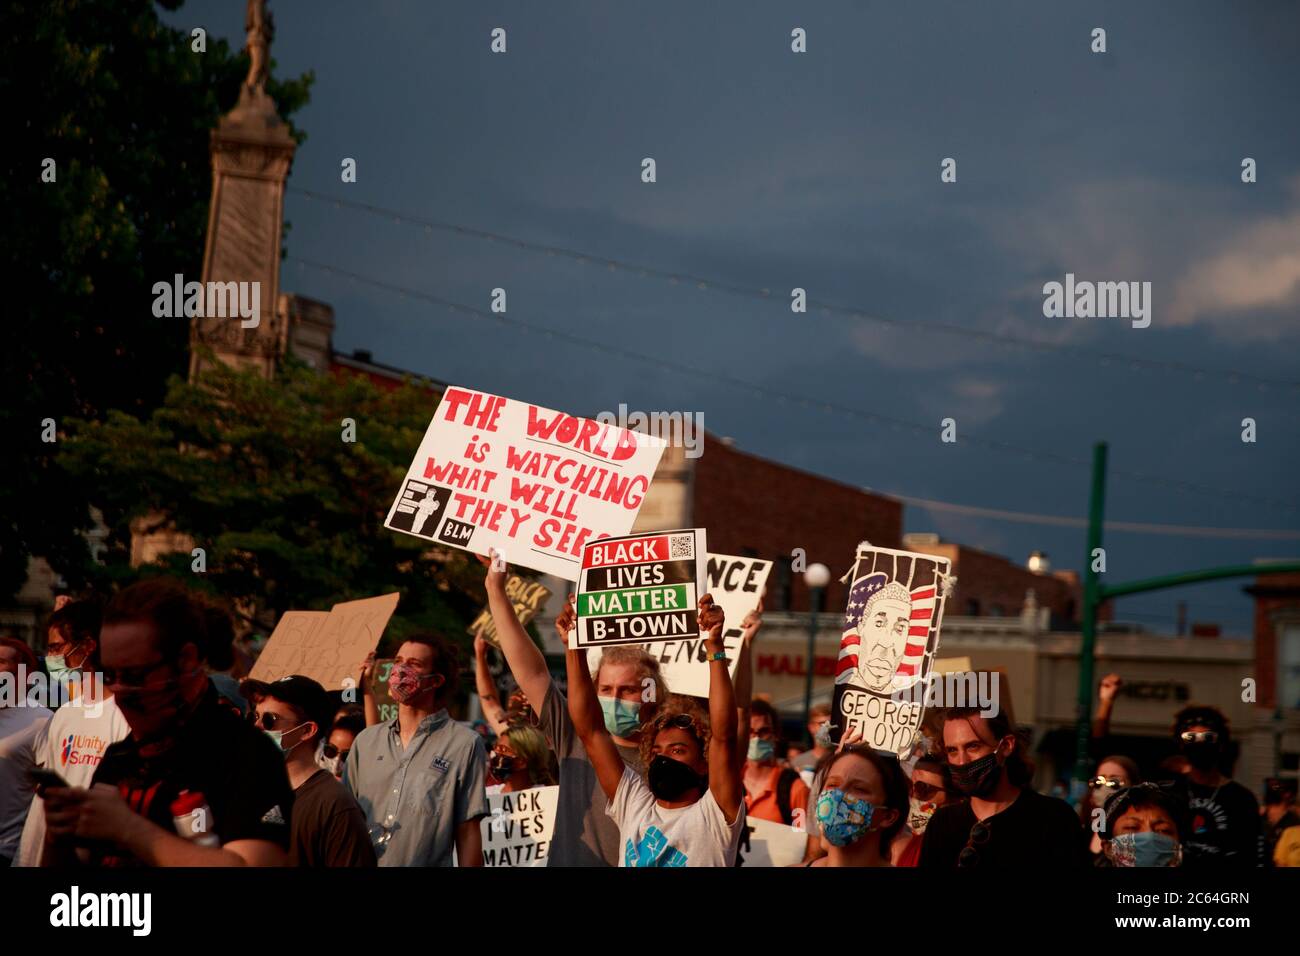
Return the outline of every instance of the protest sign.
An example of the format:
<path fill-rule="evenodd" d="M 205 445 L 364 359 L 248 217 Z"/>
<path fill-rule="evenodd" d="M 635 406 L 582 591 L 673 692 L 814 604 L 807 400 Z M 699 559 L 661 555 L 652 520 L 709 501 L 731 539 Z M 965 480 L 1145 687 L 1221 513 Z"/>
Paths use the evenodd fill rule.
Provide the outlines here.
<path fill-rule="evenodd" d="M 804 830 L 761 819 L 746 817 L 745 829 L 740 846 L 740 853 L 745 867 L 777 867 L 792 866 L 802 862 L 806 853 L 808 833 Z"/>
<path fill-rule="evenodd" d="M 395 593 L 337 604 L 329 611 L 286 611 L 253 667 L 250 676 L 255 680 L 270 682 L 286 676 L 301 675 L 317 681 L 327 690 L 344 690 L 357 679 L 361 664 L 369 653 L 374 651 L 398 603 L 399 593 Z"/>
<path fill-rule="evenodd" d="M 447 387 L 384 524 L 388 527 L 433 542 L 487 556 L 494 549 L 509 563 L 577 581 L 584 544 L 598 539 L 629 534 L 639 511 L 666 443 L 661 439 L 498 396 L 457 387 Z"/>
<path fill-rule="evenodd" d="M 723 631 L 724 648 L 729 659 L 729 671 L 734 681 L 742 637 L 742 624 L 746 615 L 757 607 L 763 593 L 773 563 L 756 558 L 716 554 L 708 554 L 707 559 L 705 589 L 724 612 L 726 621 Z M 670 693 L 707 698 L 709 691 L 709 666 L 703 640 L 698 639 L 642 644 L 644 650 L 659 661 L 661 674 Z M 588 651 L 589 668 L 594 675 L 599 665 L 600 648 L 593 648 Z"/>
<path fill-rule="evenodd" d="M 526 627 L 539 610 L 545 606 L 551 597 L 551 593 L 542 583 L 512 574 L 508 576 L 506 584 L 506 596 L 511 602 L 521 627 Z M 494 646 L 499 646 L 496 629 L 489 607 L 484 607 L 468 629 L 469 633 L 480 635 Z"/>
<path fill-rule="evenodd" d="M 515 792 L 488 795 L 490 814 L 480 820 L 484 867 L 546 867 L 558 808 L 558 786 L 543 786 Z"/>
<path fill-rule="evenodd" d="M 396 718 L 398 714 L 398 705 L 389 692 L 388 681 L 395 660 L 390 658 L 378 659 L 374 662 L 370 679 L 370 689 L 377 706 L 381 722 L 388 722 Z"/>
<path fill-rule="evenodd" d="M 698 605 L 706 562 L 706 538 L 705 529 L 687 529 L 611 538 L 584 546 L 576 600 L 577 624 L 574 647 L 597 647 L 698 638 Z"/>
<path fill-rule="evenodd" d="M 902 756 L 909 752 L 920 727 L 926 701 L 919 692 L 939 648 L 941 619 L 949 582 L 949 560 L 936 556 L 869 546 L 860 544 L 854 563 L 836 672 L 832 709 L 833 738 L 837 741 L 843 732 L 858 730 L 865 745 Z"/>

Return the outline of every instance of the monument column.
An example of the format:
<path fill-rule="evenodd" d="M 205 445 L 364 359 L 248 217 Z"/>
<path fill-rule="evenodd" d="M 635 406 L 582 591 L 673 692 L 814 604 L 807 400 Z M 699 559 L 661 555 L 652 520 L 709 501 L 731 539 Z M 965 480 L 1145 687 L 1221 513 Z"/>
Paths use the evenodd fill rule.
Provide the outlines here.
<path fill-rule="evenodd" d="M 273 22 L 262 0 L 248 0 L 246 23 L 250 68 L 235 107 L 210 134 L 213 179 L 202 275 L 205 290 L 209 282 L 259 283 L 258 305 L 260 320 L 256 327 L 243 328 L 240 317 L 194 317 L 191 326 L 190 380 L 202 370 L 203 363 L 194 347 L 200 343 L 210 348 L 220 362 L 257 369 L 263 375 L 270 378 L 287 345 L 287 326 L 277 309 L 284 189 L 296 145 L 265 87 L 269 68 Z"/>

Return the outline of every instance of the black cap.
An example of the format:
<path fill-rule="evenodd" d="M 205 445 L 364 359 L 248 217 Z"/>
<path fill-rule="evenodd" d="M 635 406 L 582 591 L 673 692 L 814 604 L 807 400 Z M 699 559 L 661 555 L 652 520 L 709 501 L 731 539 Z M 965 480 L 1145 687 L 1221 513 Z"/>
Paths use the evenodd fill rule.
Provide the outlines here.
<path fill-rule="evenodd" d="M 246 688 L 250 691 L 259 691 L 266 696 L 290 705 L 302 712 L 306 720 L 316 723 L 319 728 L 319 739 L 325 738 L 330 732 L 336 707 L 332 704 L 325 689 L 316 681 L 302 675 L 292 675 L 272 682 L 246 681 L 241 689 Z"/>

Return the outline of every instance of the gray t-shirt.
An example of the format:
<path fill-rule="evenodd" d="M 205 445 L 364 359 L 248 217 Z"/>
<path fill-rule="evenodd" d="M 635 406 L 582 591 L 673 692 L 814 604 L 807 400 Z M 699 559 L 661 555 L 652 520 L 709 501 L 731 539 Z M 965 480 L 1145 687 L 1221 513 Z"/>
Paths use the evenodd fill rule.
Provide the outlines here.
<path fill-rule="evenodd" d="M 584 747 L 572 723 L 564 695 L 551 682 L 538 715 L 540 730 L 549 740 L 557 758 L 559 769 L 559 790 L 556 826 L 549 856 L 549 866 L 618 866 L 621 856 L 618 825 L 606 814 L 607 801 Z M 639 775 L 644 771 L 637 748 L 619 746 L 618 750 L 626 765 Z"/>

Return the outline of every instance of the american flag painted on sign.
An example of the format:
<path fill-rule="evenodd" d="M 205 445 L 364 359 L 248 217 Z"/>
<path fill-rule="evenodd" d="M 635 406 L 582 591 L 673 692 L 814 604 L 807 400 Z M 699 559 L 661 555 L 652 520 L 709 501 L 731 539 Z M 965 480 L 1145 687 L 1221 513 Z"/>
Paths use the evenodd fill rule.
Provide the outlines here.
<path fill-rule="evenodd" d="M 897 665 L 893 679 L 894 688 L 906 687 L 920 677 L 936 605 L 937 589 L 934 582 L 908 590 L 901 584 L 893 584 L 893 588 L 903 590 L 910 600 L 911 608 L 906 647 Z M 850 591 L 836 672 L 836 684 L 851 682 L 859 664 L 860 637 L 857 630 L 862 615 L 870 598 L 890 585 L 890 580 L 884 572 L 872 572 L 857 580 Z"/>

